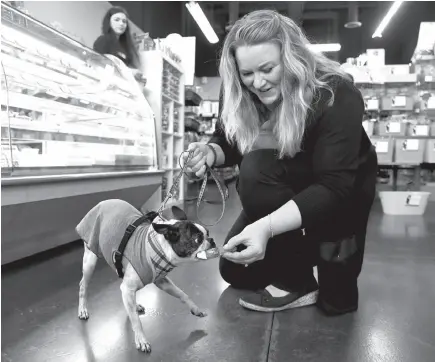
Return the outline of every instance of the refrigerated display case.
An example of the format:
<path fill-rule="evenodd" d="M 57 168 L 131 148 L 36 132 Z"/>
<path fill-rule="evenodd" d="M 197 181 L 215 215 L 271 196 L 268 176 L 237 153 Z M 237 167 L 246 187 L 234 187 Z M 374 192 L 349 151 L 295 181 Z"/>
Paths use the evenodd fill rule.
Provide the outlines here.
<path fill-rule="evenodd" d="M 155 125 L 153 112 L 128 68 L 115 57 L 101 55 L 93 51 L 2 3 L 2 31 L 1 35 L 2 51 L 1 81 L 3 92 L 1 103 L 2 157 L 2 177 L 53 175 L 63 173 L 105 172 L 136 169 L 145 170 L 157 169 Z"/>
<path fill-rule="evenodd" d="M 1 102 L 2 220 L 2 264 L 77 239 L 73 228 L 83 215 L 99 201 L 109 198 L 122 198 L 139 208 L 148 208 L 147 202 L 161 192 L 162 174 L 157 155 L 156 127 L 154 114 L 143 93 L 143 83 L 136 81 L 131 71 L 116 57 L 100 54 L 26 14 L 1 2 L 1 63 L 0 74 L 2 90 Z"/>

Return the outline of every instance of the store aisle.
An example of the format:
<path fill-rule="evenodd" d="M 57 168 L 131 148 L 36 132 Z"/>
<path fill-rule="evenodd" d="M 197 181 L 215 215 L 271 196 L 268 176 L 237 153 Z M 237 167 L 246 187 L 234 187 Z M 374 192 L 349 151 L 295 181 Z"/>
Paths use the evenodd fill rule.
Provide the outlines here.
<path fill-rule="evenodd" d="M 2 271 L 2 361 L 59 361 L 79 362 L 89 361 L 119 362 L 126 361 L 290 361 L 420 361 L 432 361 L 435 354 L 435 315 L 433 311 L 435 290 L 435 203 L 431 203 L 424 218 L 414 217 L 393 218 L 383 215 L 377 202 L 372 214 L 368 234 L 367 255 L 360 283 L 360 308 L 356 313 L 334 318 L 325 317 L 314 307 L 273 314 L 252 313 L 239 307 L 237 300 L 241 293 L 230 288 L 218 275 L 217 260 L 186 266 L 173 271 L 172 279 L 202 307 L 208 310 L 209 316 L 203 319 L 194 318 L 180 302 L 151 286 L 140 293 L 137 300 L 146 307 L 146 315 L 141 317 L 146 335 L 152 345 L 153 351 L 148 357 L 136 351 L 129 322 L 122 304 L 118 277 L 102 262 L 98 265 L 90 287 L 90 320 L 84 323 L 77 318 L 78 283 L 81 276 L 82 246 L 73 246 L 36 262 Z M 239 201 L 234 196 L 229 202 L 225 216 L 221 223 L 210 229 L 216 241 L 220 243 L 240 209 Z M 212 208 L 216 218 L 220 210 L 218 206 L 207 206 L 204 218 Z M 187 210 L 193 211 L 193 204 L 186 206 Z M 231 196 L 236 195 L 232 185 Z"/>

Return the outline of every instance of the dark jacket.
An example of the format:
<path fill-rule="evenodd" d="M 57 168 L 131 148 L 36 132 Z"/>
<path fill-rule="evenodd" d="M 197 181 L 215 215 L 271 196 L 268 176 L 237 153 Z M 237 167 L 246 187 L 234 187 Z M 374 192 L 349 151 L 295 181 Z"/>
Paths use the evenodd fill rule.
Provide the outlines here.
<path fill-rule="evenodd" d="M 359 227 L 360 219 L 367 216 L 358 212 L 359 204 L 366 197 L 370 206 L 373 200 L 374 189 L 376 180 L 377 163 L 376 154 L 370 141 L 362 126 L 364 103 L 360 92 L 351 82 L 341 79 L 336 79 L 330 83 L 336 97 L 333 106 L 328 106 L 329 92 L 322 89 L 312 103 L 312 111 L 309 112 L 301 150 L 294 158 L 287 157 L 282 160 L 283 171 L 281 173 L 294 193 L 293 200 L 299 208 L 302 218 L 302 228 L 306 229 L 307 233 L 326 240 L 332 240 L 355 233 Z M 225 137 L 222 121 L 218 121 L 213 137 L 209 142 L 220 145 L 225 155 L 225 166 L 241 165 L 243 158 L 235 143 L 229 144 Z M 266 215 L 274 210 L 263 210 Z M 239 188 L 239 194 L 244 193 Z M 290 200 L 283 200 L 284 203 Z"/>
<path fill-rule="evenodd" d="M 134 67 L 133 62 L 127 51 L 113 35 L 109 34 L 99 36 L 94 43 L 93 48 L 95 51 L 103 55 L 108 54 L 116 56 L 124 62 L 126 66 L 130 67 Z"/>

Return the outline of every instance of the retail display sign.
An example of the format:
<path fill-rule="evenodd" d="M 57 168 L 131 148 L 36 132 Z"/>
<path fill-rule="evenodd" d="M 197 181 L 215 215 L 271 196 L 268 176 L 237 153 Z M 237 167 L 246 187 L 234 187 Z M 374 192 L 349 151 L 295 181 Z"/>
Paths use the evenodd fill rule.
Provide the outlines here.
<path fill-rule="evenodd" d="M 400 133 L 401 129 L 401 122 L 389 122 L 387 125 L 387 132 L 390 133 Z"/>
<path fill-rule="evenodd" d="M 377 141 L 375 144 L 375 148 L 377 153 L 387 153 L 389 148 L 389 142 L 387 141 Z"/>
<path fill-rule="evenodd" d="M 404 203 L 408 206 L 420 206 L 421 201 L 422 197 L 420 194 L 410 194 L 406 199 L 406 203 Z"/>
<path fill-rule="evenodd" d="M 420 144 L 419 140 L 412 139 L 408 139 L 403 142 L 403 150 L 411 151 L 415 151 L 419 150 L 419 144 Z"/>
<path fill-rule="evenodd" d="M 379 108 L 379 100 L 377 99 L 368 99 L 367 102 L 367 110 L 378 110 Z"/>
<path fill-rule="evenodd" d="M 429 136 L 429 126 L 427 125 L 415 125 L 413 128 L 413 134 L 417 136 Z"/>
<path fill-rule="evenodd" d="M 406 96 L 394 96 L 392 100 L 392 106 L 395 107 L 405 107 L 406 105 Z"/>

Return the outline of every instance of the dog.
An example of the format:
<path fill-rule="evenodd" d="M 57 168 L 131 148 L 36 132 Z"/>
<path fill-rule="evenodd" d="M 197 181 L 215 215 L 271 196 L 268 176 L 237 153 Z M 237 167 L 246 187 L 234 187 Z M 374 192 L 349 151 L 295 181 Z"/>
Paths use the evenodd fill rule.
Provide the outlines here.
<path fill-rule="evenodd" d="M 202 310 L 180 289 L 166 276 L 173 268 L 182 264 L 193 263 L 201 259 L 195 257 L 198 253 L 214 249 L 216 246 L 207 229 L 200 225 L 188 220 L 184 211 L 176 207 L 171 208 L 173 218 L 166 220 L 154 213 L 155 218 L 152 222 L 141 224 L 134 231 L 126 246 L 122 259 L 124 276 L 120 287 L 124 306 L 128 315 L 134 333 L 136 348 L 141 351 L 151 353 L 151 346 L 144 334 L 138 314 L 144 314 L 144 308 L 136 303 L 136 292 L 149 284 L 154 283 L 157 287 L 186 304 L 192 314 L 198 317 L 206 317 L 206 312 Z M 107 200 L 100 203 L 90 210 L 77 226 L 76 231 L 84 242 L 84 252 L 82 269 L 83 275 L 79 285 L 79 295 L 78 318 L 86 321 L 89 317 L 87 305 L 87 289 L 98 259 L 103 258 L 116 271 L 112 258 L 113 252 L 117 250 L 127 227 L 143 215 L 133 206 L 123 200 Z"/>

